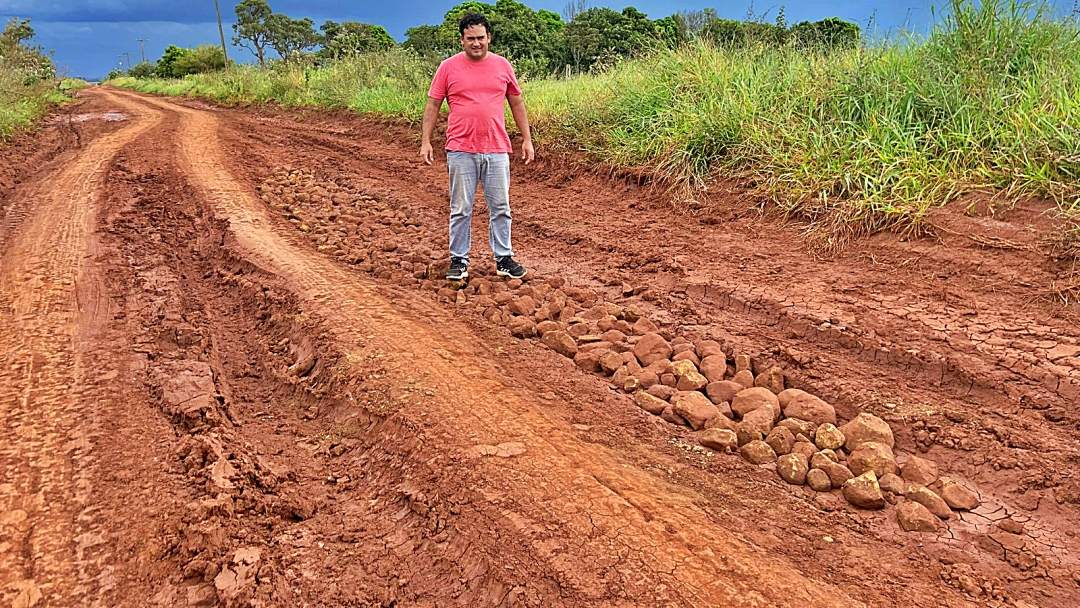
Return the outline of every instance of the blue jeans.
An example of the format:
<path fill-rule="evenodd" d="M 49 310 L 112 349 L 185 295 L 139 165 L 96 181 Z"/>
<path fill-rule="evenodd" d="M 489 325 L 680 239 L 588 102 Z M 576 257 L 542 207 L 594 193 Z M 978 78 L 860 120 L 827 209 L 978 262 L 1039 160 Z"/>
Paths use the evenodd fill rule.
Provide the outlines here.
<path fill-rule="evenodd" d="M 509 203 L 510 165 L 509 154 L 476 154 L 448 150 L 447 157 L 450 191 L 449 249 L 451 257 L 463 258 L 467 264 L 471 244 L 471 220 L 478 183 L 482 185 L 490 216 L 489 235 L 490 245 L 496 259 L 512 256 L 511 237 L 512 218 Z"/>

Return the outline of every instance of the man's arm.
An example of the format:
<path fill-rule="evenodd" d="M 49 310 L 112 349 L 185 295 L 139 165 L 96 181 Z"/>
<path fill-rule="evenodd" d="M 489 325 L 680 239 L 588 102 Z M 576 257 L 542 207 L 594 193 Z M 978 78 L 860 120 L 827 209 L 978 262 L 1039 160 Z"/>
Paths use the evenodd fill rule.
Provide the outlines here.
<path fill-rule="evenodd" d="M 433 151 L 431 140 L 439 115 L 443 100 L 437 100 L 428 96 L 423 116 L 422 123 L 422 143 L 420 154 L 423 160 L 426 164 L 431 165 L 433 161 Z"/>
<path fill-rule="evenodd" d="M 523 142 L 522 146 L 523 154 L 523 159 L 527 165 L 533 161 L 535 156 L 526 107 L 522 95 L 508 95 L 507 97 L 514 120 L 523 137 Z"/>

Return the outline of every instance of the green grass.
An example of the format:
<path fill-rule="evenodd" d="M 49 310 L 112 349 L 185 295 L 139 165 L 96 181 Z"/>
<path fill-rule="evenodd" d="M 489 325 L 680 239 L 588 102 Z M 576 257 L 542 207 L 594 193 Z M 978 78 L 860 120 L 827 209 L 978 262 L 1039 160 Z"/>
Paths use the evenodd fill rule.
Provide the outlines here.
<path fill-rule="evenodd" d="M 59 89 L 55 81 L 29 81 L 24 73 L 0 68 L 0 141 L 5 141 L 17 133 L 33 127 L 55 104 L 68 100 L 63 90 Z"/>
<path fill-rule="evenodd" d="M 583 152 L 594 162 L 650 176 L 681 201 L 701 200 L 719 176 L 741 178 L 787 213 L 810 219 L 829 240 L 885 228 L 917 229 L 929 210 L 976 189 L 1012 197 L 1022 195 L 1052 198 L 1065 216 L 1080 218 L 1080 30 L 1076 18 L 1048 14 L 1039 5 L 1009 0 L 986 0 L 980 4 L 954 0 L 928 37 L 876 43 L 848 51 L 821 53 L 771 48 L 723 50 L 702 43 L 624 63 L 604 74 L 524 83 L 537 143 L 549 150 Z M 433 65 L 400 52 L 337 63 L 318 70 L 244 68 L 177 81 L 114 81 L 149 93 L 202 95 L 221 102 L 275 100 L 285 104 L 326 106 L 419 120 Z"/>

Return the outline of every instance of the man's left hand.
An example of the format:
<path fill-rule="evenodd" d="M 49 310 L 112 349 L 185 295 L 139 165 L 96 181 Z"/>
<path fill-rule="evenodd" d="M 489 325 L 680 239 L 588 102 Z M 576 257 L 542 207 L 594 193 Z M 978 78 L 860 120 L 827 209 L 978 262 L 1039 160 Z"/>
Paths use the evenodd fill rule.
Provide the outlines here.
<path fill-rule="evenodd" d="M 526 165 L 527 165 L 533 161 L 535 157 L 534 147 L 531 141 L 524 141 L 522 147 L 523 155 L 522 157 Z"/>

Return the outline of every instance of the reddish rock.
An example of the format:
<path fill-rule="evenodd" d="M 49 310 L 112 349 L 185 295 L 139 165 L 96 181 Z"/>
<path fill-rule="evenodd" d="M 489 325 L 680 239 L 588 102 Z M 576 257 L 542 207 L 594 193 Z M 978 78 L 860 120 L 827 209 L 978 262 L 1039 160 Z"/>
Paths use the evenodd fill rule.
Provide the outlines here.
<path fill-rule="evenodd" d="M 770 407 L 772 412 L 779 412 L 779 403 L 776 396 L 772 392 L 765 388 L 756 387 L 743 390 L 735 395 L 731 402 L 731 407 L 734 414 L 738 417 L 744 417 L 749 413 L 755 410 L 765 407 Z"/>
<path fill-rule="evenodd" d="M 624 387 L 630 375 L 625 366 L 621 366 L 612 376 L 611 381 L 614 386 L 620 388 L 620 389 Z"/>
<path fill-rule="evenodd" d="M 669 359 L 673 352 L 670 344 L 661 336 L 655 333 L 650 333 L 643 336 L 637 343 L 634 348 L 634 354 L 641 363 L 646 366 L 656 361 Z"/>
<path fill-rule="evenodd" d="M 705 340 L 697 343 L 695 349 L 698 356 L 702 361 L 707 358 L 715 356 L 722 357 L 726 360 L 726 355 L 718 342 L 710 340 Z"/>
<path fill-rule="evenodd" d="M 737 424 L 726 415 L 725 416 L 722 411 L 721 414 L 709 419 L 705 425 L 705 429 L 720 428 L 730 430 L 733 432 L 737 432 Z"/>
<path fill-rule="evenodd" d="M 608 351 L 599 357 L 599 363 L 600 367 L 604 373 L 609 375 L 614 374 L 617 370 L 625 365 L 624 359 L 621 353 L 617 353 L 612 351 Z"/>
<path fill-rule="evenodd" d="M 684 351 L 674 354 L 672 358 L 672 362 L 685 361 L 689 362 L 697 366 L 700 362 L 700 361 L 696 354 L 691 350 L 684 350 Z"/>
<path fill-rule="evenodd" d="M 591 327 L 586 323 L 571 323 L 567 330 L 568 334 L 572 336 L 576 339 L 578 339 L 584 336 L 591 334 Z"/>
<path fill-rule="evenodd" d="M 722 381 L 718 382 L 712 382 L 706 386 L 706 392 L 709 397 L 714 403 L 725 402 L 731 403 L 736 394 L 746 389 L 743 385 L 732 381 Z"/>
<path fill-rule="evenodd" d="M 744 371 L 752 371 L 752 361 L 750 355 L 736 355 L 735 358 L 735 363 L 736 373 Z"/>
<path fill-rule="evenodd" d="M 938 481 L 939 476 L 937 464 L 927 459 L 922 458 L 915 456 L 911 456 L 907 461 L 902 468 L 902 478 L 906 481 L 917 485 L 928 486 L 933 484 Z"/>
<path fill-rule="evenodd" d="M 782 426 L 791 431 L 793 435 L 797 437 L 801 434 L 807 439 L 812 442 L 816 436 L 817 426 L 811 422 L 794 418 L 786 418 L 777 423 L 777 426 Z"/>
<path fill-rule="evenodd" d="M 844 497 L 849 503 L 857 507 L 867 509 L 880 509 L 884 507 L 885 502 L 879 486 L 877 478 L 873 471 L 868 471 L 862 475 L 850 479 L 843 484 L 842 489 Z"/>
<path fill-rule="evenodd" d="M 813 444 L 806 442 L 796 441 L 792 448 L 790 453 L 797 453 L 801 454 L 809 460 L 812 458 L 817 451 L 817 449 Z"/>
<path fill-rule="evenodd" d="M 941 477 L 941 490 L 940 494 L 943 499 L 951 508 L 970 511 L 979 507 L 981 502 L 977 494 L 969 489 L 954 482 L 950 478 Z"/>
<path fill-rule="evenodd" d="M 507 326 L 513 336 L 524 339 L 534 337 L 536 333 L 536 327 L 534 322 L 530 319 L 526 317 L 513 317 L 508 321 Z"/>
<path fill-rule="evenodd" d="M 897 509 L 897 520 L 902 529 L 909 532 L 936 532 L 940 525 L 940 521 L 924 506 L 920 503 L 908 500 L 903 502 Z"/>
<path fill-rule="evenodd" d="M 802 394 L 788 400 L 783 410 L 785 416 L 810 421 L 817 425 L 830 424 L 835 425 L 837 421 L 835 410 L 833 406 L 815 396 L 808 394 Z"/>
<path fill-rule="evenodd" d="M 818 468 L 826 472 L 832 482 L 834 488 L 840 488 L 849 480 L 855 477 L 848 468 L 842 464 L 836 463 L 822 464 Z"/>
<path fill-rule="evenodd" d="M 743 445 L 739 450 L 741 456 L 750 463 L 757 465 L 775 462 L 777 457 L 770 446 L 763 441 L 756 440 Z"/>
<path fill-rule="evenodd" d="M 744 370 L 736 373 L 732 380 L 732 381 L 740 384 L 745 388 L 749 389 L 754 387 L 754 377 L 751 371 Z"/>
<path fill-rule="evenodd" d="M 614 343 L 618 342 L 622 342 L 626 340 L 627 336 L 621 332 L 615 329 L 611 329 L 602 333 L 600 337 L 605 341 L 609 341 Z"/>
<path fill-rule="evenodd" d="M 673 406 L 668 405 L 661 414 L 661 418 L 670 423 L 679 426 L 688 426 L 686 420 L 674 412 Z"/>
<path fill-rule="evenodd" d="M 541 336 L 541 343 L 556 352 L 568 358 L 574 358 L 577 354 L 577 345 L 574 339 L 568 333 L 561 331 L 549 331 Z"/>
<path fill-rule="evenodd" d="M 882 476 L 879 480 L 879 485 L 883 492 L 890 493 L 894 495 L 902 495 L 905 493 L 907 485 L 905 481 L 898 476 L 890 473 Z"/>
<path fill-rule="evenodd" d="M 777 460 L 777 471 L 781 478 L 788 483 L 794 485 L 804 485 L 809 471 L 809 467 L 805 457 L 800 454 L 788 454 L 779 456 Z"/>
<path fill-rule="evenodd" d="M 931 490 L 922 486 L 910 485 L 905 492 L 905 496 L 908 501 L 913 501 L 921 504 L 936 516 L 944 520 L 951 519 L 952 513 L 947 503 L 937 494 Z"/>
<path fill-rule="evenodd" d="M 708 379 L 710 383 L 714 383 L 723 381 L 726 373 L 727 366 L 725 357 L 714 355 L 701 359 L 699 365 L 700 373 Z"/>
<path fill-rule="evenodd" d="M 781 455 L 785 455 L 790 453 L 796 441 L 795 437 L 787 428 L 781 427 L 774 427 L 768 434 L 765 440 L 773 449 L 776 454 Z"/>
<path fill-rule="evenodd" d="M 819 469 L 812 469 L 807 472 L 806 479 L 806 483 L 814 490 L 820 492 L 826 492 L 832 490 L 832 484 L 830 479 L 826 473 Z"/>
<path fill-rule="evenodd" d="M 740 424 L 745 428 L 761 433 L 763 436 L 767 436 L 772 430 L 774 426 L 774 421 L 773 410 L 769 407 L 765 407 L 753 411 L 744 416 Z"/>
<path fill-rule="evenodd" d="M 743 446 L 753 441 L 763 441 L 765 436 L 759 431 L 751 428 L 742 423 L 738 423 L 735 430 L 739 445 Z"/>
<path fill-rule="evenodd" d="M 687 421 L 694 430 L 700 430 L 704 428 L 707 421 L 711 418 L 719 415 L 717 408 L 702 394 L 698 392 L 689 392 L 681 397 L 676 397 L 673 404 L 675 413 Z"/>
<path fill-rule="evenodd" d="M 664 401 L 669 401 L 677 392 L 675 388 L 661 384 L 657 384 L 647 389 L 648 393 Z"/>
<path fill-rule="evenodd" d="M 678 379 L 676 387 L 678 390 L 689 391 L 698 391 L 706 387 L 708 383 L 706 379 L 696 371 L 690 371 L 683 375 L 677 377 Z"/>
<path fill-rule="evenodd" d="M 531 316 L 538 306 L 536 302 L 532 297 L 525 295 L 527 296 L 520 296 L 511 301 L 509 305 L 509 309 L 512 314 L 526 317 Z"/>
<path fill-rule="evenodd" d="M 778 394 L 778 399 L 782 408 L 786 408 L 790 401 L 797 397 L 807 396 L 812 397 L 811 394 L 799 389 L 786 389 Z"/>
<path fill-rule="evenodd" d="M 775 366 L 758 375 L 755 379 L 755 386 L 766 388 L 776 394 L 778 394 L 784 390 L 784 371 L 779 367 Z"/>
<path fill-rule="evenodd" d="M 643 391 L 640 391 L 634 394 L 634 402 L 642 409 L 654 415 L 661 415 L 665 409 L 670 405 L 667 402 L 660 399 Z"/>
<path fill-rule="evenodd" d="M 599 357 L 597 353 L 593 351 L 587 352 L 580 352 L 574 356 L 574 363 L 580 368 L 590 373 L 599 373 L 601 369 L 599 362 Z"/>
<path fill-rule="evenodd" d="M 897 474 L 899 470 L 895 457 L 890 446 L 875 442 L 866 442 L 859 445 L 849 456 L 847 460 L 847 466 L 857 476 L 862 474 L 868 470 L 873 470 L 878 478 L 887 474 Z"/>
<path fill-rule="evenodd" d="M 726 453 L 735 451 L 738 447 L 737 438 L 736 433 L 728 429 L 714 428 L 703 430 L 698 440 L 699 444 L 705 447 L 721 453 Z"/>
<path fill-rule="evenodd" d="M 631 324 L 645 317 L 644 313 L 638 305 L 634 304 L 630 304 L 624 309 L 623 318 Z"/>
<path fill-rule="evenodd" d="M 643 336 L 656 333 L 660 330 L 653 322 L 646 318 L 642 318 L 633 323 L 633 334 Z"/>
<path fill-rule="evenodd" d="M 823 450 L 812 455 L 809 461 L 811 468 L 821 468 L 827 465 L 838 462 L 836 454 L 831 450 Z"/>
<path fill-rule="evenodd" d="M 845 438 L 845 448 L 849 453 L 863 443 L 868 442 L 882 443 L 890 447 L 894 447 L 894 439 L 892 431 L 888 424 L 880 418 L 867 413 L 860 413 L 856 418 L 841 426 L 840 430 Z"/>
<path fill-rule="evenodd" d="M 827 449 L 834 450 L 839 449 L 844 445 L 846 440 L 842 432 L 832 423 L 821 424 L 816 430 L 815 443 L 820 449 Z"/>
<path fill-rule="evenodd" d="M 634 375 L 638 380 L 640 385 L 643 389 L 647 389 L 659 383 L 659 376 L 653 372 L 646 370 L 641 370 Z"/>
<path fill-rule="evenodd" d="M 556 331 L 562 331 L 562 326 L 556 321 L 545 320 L 538 322 L 536 327 L 537 335 L 542 336 L 549 332 Z M 575 350 L 576 348 L 576 341 L 575 343 Z"/>

